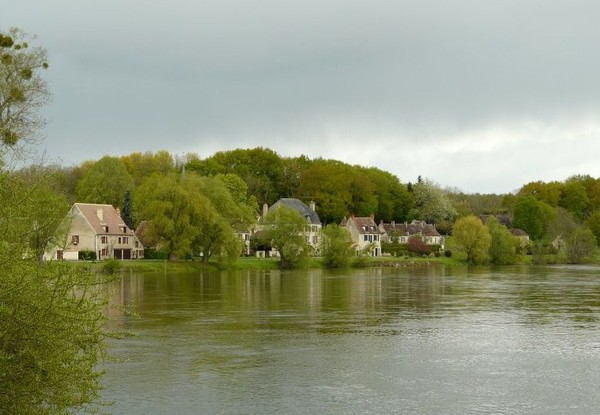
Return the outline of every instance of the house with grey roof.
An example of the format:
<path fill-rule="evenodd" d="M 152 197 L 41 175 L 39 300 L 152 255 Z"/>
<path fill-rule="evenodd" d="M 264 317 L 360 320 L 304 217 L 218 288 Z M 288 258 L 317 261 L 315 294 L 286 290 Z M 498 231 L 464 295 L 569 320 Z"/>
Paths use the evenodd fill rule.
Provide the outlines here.
<path fill-rule="evenodd" d="M 298 212 L 303 217 L 306 219 L 307 223 L 304 233 L 307 242 L 317 255 L 320 250 L 322 223 L 316 211 L 315 203 L 312 200 L 308 205 L 296 198 L 281 198 L 270 207 L 266 204 L 264 204 L 262 214 L 258 221 L 257 232 L 260 232 L 263 228 L 262 222 L 268 213 L 282 206 L 289 208 Z"/>
<path fill-rule="evenodd" d="M 125 223 L 121 217 L 119 210 L 108 204 L 97 204 L 75 203 L 70 210 L 67 217 L 68 223 L 68 229 L 64 246 L 50 248 L 44 255 L 45 260 L 79 260 L 79 252 L 93 252 L 97 260 L 110 259 L 132 259 L 143 258 L 144 248 L 136 235 Z"/>

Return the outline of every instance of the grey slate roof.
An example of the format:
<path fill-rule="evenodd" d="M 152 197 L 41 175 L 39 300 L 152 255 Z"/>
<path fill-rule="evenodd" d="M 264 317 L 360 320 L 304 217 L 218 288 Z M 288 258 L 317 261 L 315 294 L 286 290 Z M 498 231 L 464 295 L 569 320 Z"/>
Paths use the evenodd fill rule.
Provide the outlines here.
<path fill-rule="evenodd" d="M 304 217 L 313 225 L 323 225 L 317 213 L 300 200 L 293 198 L 281 198 L 269 208 L 269 212 L 270 211 L 282 205 L 297 211 Z"/>

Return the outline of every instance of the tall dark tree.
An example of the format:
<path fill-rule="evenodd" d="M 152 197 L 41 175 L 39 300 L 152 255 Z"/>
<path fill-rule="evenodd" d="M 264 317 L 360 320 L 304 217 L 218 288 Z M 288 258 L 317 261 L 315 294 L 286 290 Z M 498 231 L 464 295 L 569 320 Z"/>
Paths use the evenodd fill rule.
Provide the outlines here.
<path fill-rule="evenodd" d="M 121 216 L 126 225 L 131 229 L 134 229 L 133 213 L 132 208 L 132 200 L 131 191 L 127 190 L 125 193 L 123 204 L 121 212 Z"/>

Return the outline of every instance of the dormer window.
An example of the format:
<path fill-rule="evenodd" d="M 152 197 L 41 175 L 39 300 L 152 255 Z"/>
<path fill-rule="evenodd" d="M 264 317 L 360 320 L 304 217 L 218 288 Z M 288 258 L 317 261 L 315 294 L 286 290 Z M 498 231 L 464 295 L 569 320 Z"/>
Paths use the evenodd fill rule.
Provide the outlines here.
<path fill-rule="evenodd" d="M 103 225 L 102 228 L 105 233 L 109 233 L 108 232 L 109 229 L 107 225 Z"/>
<path fill-rule="evenodd" d="M 72 235 L 72 244 L 74 245 L 78 245 L 79 241 L 79 235 Z"/>

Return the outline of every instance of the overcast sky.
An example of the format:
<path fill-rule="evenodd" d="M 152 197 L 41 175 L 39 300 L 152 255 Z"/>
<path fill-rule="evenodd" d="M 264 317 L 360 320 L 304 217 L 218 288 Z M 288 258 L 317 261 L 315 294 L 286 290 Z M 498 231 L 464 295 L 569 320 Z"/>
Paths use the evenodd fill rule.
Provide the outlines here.
<path fill-rule="evenodd" d="M 0 10 L 0 31 L 15 26 L 38 36 L 38 44 L 48 49 L 51 68 L 46 74 L 54 101 L 43 111 L 48 123 L 41 148 L 50 158 L 68 166 L 104 156 L 165 149 L 176 155 L 194 151 L 204 158 L 224 149 L 267 147 L 284 156 L 323 157 L 388 170 L 407 183 L 421 174 L 445 187 L 457 187 L 468 192 L 509 192 L 532 180 L 563 180 L 574 174 L 600 175 L 600 1 L 512 0 L 301 0 L 76 0 L 5 1 Z"/>

